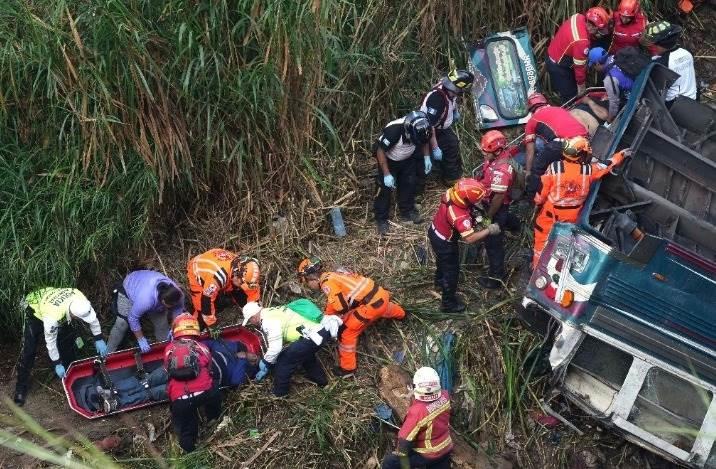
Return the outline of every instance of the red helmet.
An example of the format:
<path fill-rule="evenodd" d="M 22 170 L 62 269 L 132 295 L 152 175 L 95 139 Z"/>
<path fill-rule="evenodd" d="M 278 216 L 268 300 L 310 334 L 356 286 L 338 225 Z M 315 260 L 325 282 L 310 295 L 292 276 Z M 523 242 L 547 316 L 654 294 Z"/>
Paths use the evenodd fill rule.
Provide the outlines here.
<path fill-rule="evenodd" d="M 621 0 L 619 4 L 617 9 L 617 13 L 621 16 L 633 17 L 636 16 L 639 11 L 640 6 L 638 0 Z"/>
<path fill-rule="evenodd" d="M 465 208 L 476 205 L 478 203 L 486 196 L 487 192 L 486 188 L 478 181 L 472 178 L 461 178 L 446 192 L 451 202 L 460 207 Z"/>
<path fill-rule="evenodd" d="M 497 130 L 490 130 L 484 134 L 481 140 L 481 147 L 484 152 L 490 153 L 494 153 L 503 150 L 507 145 L 507 140 L 504 134 Z"/>
<path fill-rule="evenodd" d="M 548 101 L 544 95 L 538 92 L 534 92 L 528 96 L 527 103 L 528 111 L 533 112 L 535 108 L 546 105 L 548 105 Z"/>
<path fill-rule="evenodd" d="M 610 15 L 604 8 L 600 7 L 594 7 L 587 10 L 585 15 L 587 20 L 593 24 L 599 29 L 605 29 L 609 26 L 610 20 Z"/>

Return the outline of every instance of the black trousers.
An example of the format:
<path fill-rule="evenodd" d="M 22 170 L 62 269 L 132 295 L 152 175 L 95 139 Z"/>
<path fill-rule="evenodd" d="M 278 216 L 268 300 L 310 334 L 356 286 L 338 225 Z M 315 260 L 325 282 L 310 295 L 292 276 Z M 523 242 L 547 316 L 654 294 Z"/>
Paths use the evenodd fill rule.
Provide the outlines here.
<path fill-rule="evenodd" d="M 563 60 L 564 63 L 560 64 L 556 64 L 548 57 L 546 61 L 547 69 L 549 76 L 552 90 L 558 93 L 562 104 L 577 95 L 577 85 L 573 70 L 571 67 L 571 61 Z"/>
<path fill-rule="evenodd" d="M 455 302 L 460 268 L 460 263 L 459 248 L 457 240 L 450 241 L 446 241 L 437 236 L 431 226 L 428 230 L 429 240 L 436 259 L 436 268 L 434 280 L 436 286 L 439 286 L 442 290 L 442 301 L 445 306 Z"/>
<path fill-rule="evenodd" d="M 216 385 L 213 388 L 197 396 L 187 399 L 178 399 L 171 402 L 170 408 L 174 429 L 179 441 L 180 447 L 186 452 L 192 452 L 195 448 L 199 430 L 199 408 L 203 407 L 207 420 L 212 420 L 216 419 L 220 416 L 222 407 L 222 400 L 221 393 Z"/>
<path fill-rule="evenodd" d="M 558 141 L 550 141 L 544 146 L 540 152 L 536 153 L 532 167 L 532 173 L 526 181 L 525 197 L 529 200 L 532 200 L 537 192 L 541 191 L 541 182 L 540 177 L 544 174 L 551 163 L 562 159 L 562 142 Z"/>
<path fill-rule="evenodd" d="M 462 161 L 460 153 L 460 149 L 459 140 L 452 127 L 445 129 L 436 129 L 436 138 L 438 145 L 443 153 L 443 159 L 437 165 L 441 173 L 443 181 L 450 182 L 459 179 L 462 175 Z"/>
<path fill-rule="evenodd" d="M 493 222 L 500 226 L 501 232 L 496 235 L 490 235 L 486 237 L 484 242 L 489 264 L 488 273 L 489 277 L 500 279 L 505 278 L 504 255 L 505 257 L 504 236 L 504 230 L 517 230 L 520 226 L 520 222 L 518 218 L 509 212 L 509 205 L 503 205 L 493 217 Z"/>
<path fill-rule="evenodd" d="M 279 355 L 272 371 L 273 375 L 273 394 L 278 397 L 284 396 L 289 393 L 291 377 L 299 367 L 303 368 L 307 378 L 320 386 L 325 386 L 327 383 L 327 378 L 325 372 L 316 358 L 316 354 L 320 348 L 311 340 L 304 338 L 300 338 L 282 351 Z M 325 344 L 330 338 L 330 333 L 323 329 L 318 332 L 323 338 Z"/>
<path fill-rule="evenodd" d="M 443 159 L 440 161 L 433 160 L 433 172 L 440 174 L 444 182 L 451 183 L 462 177 L 462 161 L 460 153 L 459 140 L 452 127 L 445 129 L 436 129 L 436 138 L 438 145 L 443 153 Z M 424 165 L 422 161 L 423 155 L 413 155 L 419 158 L 416 167 L 417 186 L 416 191 L 416 195 L 423 195 L 426 177 L 424 171 Z"/>
<path fill-rule="evenodd" d="M 17 369 L 17 375 L 16 392 L 21 392 L 25 395 L 28 391 L 30 374 L 35 362 L 38 344 L 44 340 L 44 323 L 32 314 L 32 308 L 27 309 L 23 334 L 23 343 L 20 358 Z M 57 341 L 58 350 L 60 355 L 60 360 L 66 368 L 76 359 L 77 353 L 77 349 L 75 341 L 77 336 L 73 328 L 70 324 L 64 324 L 59 327 Z"/>
<path fill-rule="evenodd" d="M 416 154 L 407 159 L 400 161 L 387 160 L 389 170 L 395 179 L 396 183 L 398 209 L 401 215 L 406 216 L 414 209 L 417 179 L 416 172 L 417 159 Z M 387 221 L 389 218 L 391 202 L 391 196 L 395 189 L 388 188 L 384 185 L 382 172 L 379 170 L 376 180 L 378 188 L 378 192 L 374 200 L 374 212 L 376 221 Z M 423 166 L 422 159 L 419 165 Z"/>
<path fill-rule="evenodd" d="M 436 460 L 427 459 L 415 451 L 411 450 L 408 455 L 410 468 L 444 469 L 450 469 L 451 465 L 451 455 L 450 453 Z M 384 469 L 401 469 L 400 457 L 392 453 L 387 453 L 383 460 L 381 468 Z"/>

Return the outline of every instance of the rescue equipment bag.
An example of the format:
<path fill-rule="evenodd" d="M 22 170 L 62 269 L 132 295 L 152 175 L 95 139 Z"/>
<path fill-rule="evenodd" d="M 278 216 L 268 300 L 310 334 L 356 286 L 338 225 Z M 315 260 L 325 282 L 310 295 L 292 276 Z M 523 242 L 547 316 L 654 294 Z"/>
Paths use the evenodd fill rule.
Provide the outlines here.
<path fill-rule="evenodd" d="M 197 343 L 193 340 L 189 339 L 178 339 L 171 344 L 171 348 L 169 355 L 167 370 L 169 377 L 181 381 L 189 381 L 195 379 L 199 376 L 200 370 L 199 352 Z"/>
<path fill-rule="evenodd" d="M 320 323 L 323 317 L 322 311 L 311 301 L 305 298 L 300 298 L 287 304 L 286 307 L 290 309 L 301 316 L 305 319 L 315 323 Z"/>

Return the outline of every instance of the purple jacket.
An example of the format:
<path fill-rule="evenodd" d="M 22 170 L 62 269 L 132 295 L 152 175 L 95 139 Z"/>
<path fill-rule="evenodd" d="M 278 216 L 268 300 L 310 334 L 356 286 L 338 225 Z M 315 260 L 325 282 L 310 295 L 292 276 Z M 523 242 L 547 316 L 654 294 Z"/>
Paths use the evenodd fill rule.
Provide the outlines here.
<path fill-rule="evenodd" d="M 167 283 L 179 288 L 174 281 L 170 279 L 161 273 L 149 270 L 139 270 L 132 272 L 125 277 L 123 284 L 126 295 L 132 303 L 132 307 L 128 315 L 128 322 L 132 331 L 135 332 L 141 330 L 140 321 L 141 316 L 148 313 L 163 312 L 166 310 L 159 300 L 157 288 L 160 283 Z M 182 297 L 178 304 L 171 312 L 172 318 L 184 311 L 184 297 L 182 291 Z"/>

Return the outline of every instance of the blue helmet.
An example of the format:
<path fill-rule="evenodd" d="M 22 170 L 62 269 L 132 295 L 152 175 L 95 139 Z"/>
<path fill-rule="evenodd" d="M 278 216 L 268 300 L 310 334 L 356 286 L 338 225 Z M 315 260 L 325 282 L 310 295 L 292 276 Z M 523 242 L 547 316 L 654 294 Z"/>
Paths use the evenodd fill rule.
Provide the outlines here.
<path fill-rule="evenodd" d="M 597 64 L 602 64 L 606 63 L 608 56 L 608 52 L 604 48 L 600 47 L 595 47 L 590 49 L 588 55 L 588 65 L 593 66 Z"/>

